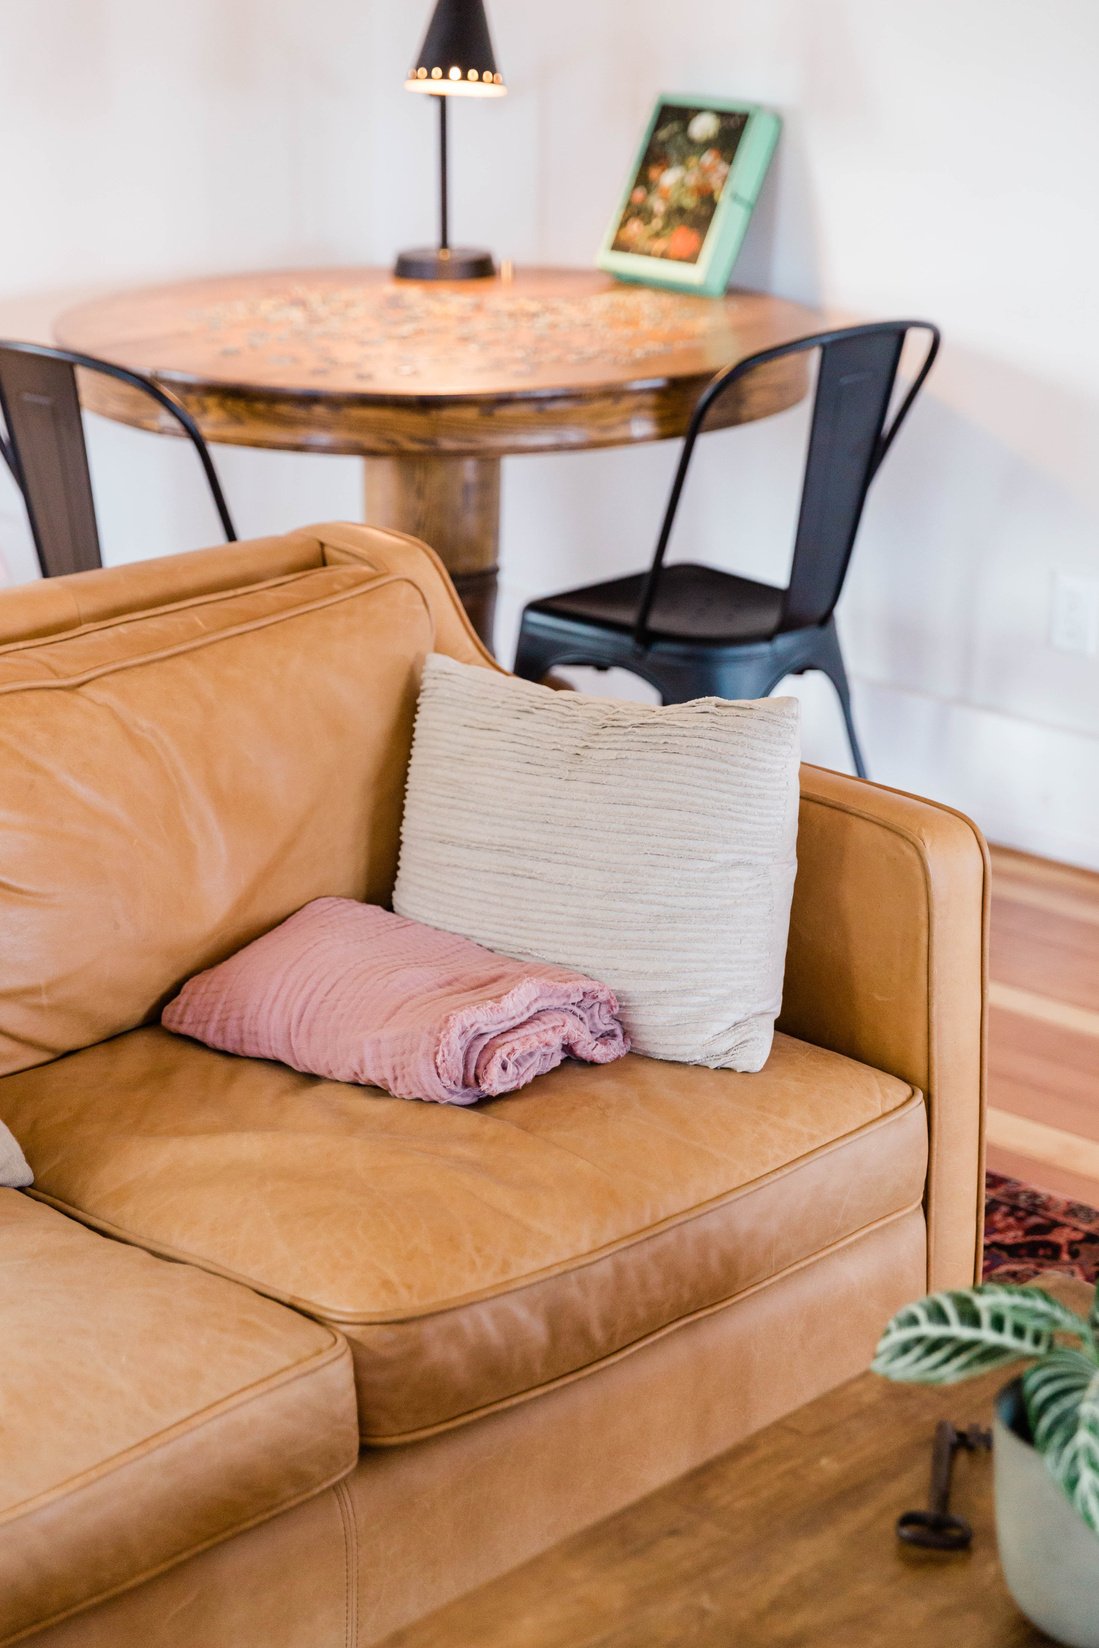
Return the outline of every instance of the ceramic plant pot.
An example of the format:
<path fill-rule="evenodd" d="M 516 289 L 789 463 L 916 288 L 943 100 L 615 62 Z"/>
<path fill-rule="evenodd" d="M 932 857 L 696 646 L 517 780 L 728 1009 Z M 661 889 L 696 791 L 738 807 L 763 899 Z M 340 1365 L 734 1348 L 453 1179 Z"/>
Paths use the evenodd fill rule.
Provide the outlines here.
<path fill-rule="evenodd" d="M 1068 1648 L 1099 1648 L 1099 1539 L 1075 1512 L 1031 1442 L 1020 1382 L 1016 1380 L 999 1393 L 993 1425 L 995 1514 L 1000 1559 L 1008 1589 L 1021 1611 L 1054 1641 Z"/>

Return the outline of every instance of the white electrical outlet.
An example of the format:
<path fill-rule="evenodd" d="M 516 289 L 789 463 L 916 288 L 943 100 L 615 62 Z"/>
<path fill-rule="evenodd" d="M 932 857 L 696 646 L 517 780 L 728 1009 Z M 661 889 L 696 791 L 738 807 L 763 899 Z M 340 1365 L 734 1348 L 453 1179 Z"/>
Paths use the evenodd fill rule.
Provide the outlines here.
<path fill-rule="evenodd" d="M 1057 651 L 1094 656 L 1099 650 L 1099 579 L 1059 572 L 1054 574 L 1050 626 L 1050 645 Z"/>

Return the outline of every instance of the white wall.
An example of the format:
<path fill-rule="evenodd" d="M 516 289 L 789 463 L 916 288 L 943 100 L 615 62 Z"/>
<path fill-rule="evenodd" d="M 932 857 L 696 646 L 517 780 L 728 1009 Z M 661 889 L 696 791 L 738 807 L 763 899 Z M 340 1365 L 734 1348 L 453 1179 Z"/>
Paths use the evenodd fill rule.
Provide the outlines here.
<path fill-rule="evenodd" d="M 780 153 L 736 274 L 739 281 L 864 316 L 924 312 L 944 327 L 946 353 L 873 495 L 840 616 L 874 775 L 969 809 L 995 839 L 1099 868 L 1099 660 L 1060 654 L 1046 644 L 1054 569 L 1099 575 L 1099 229 L 1097 225 L 1099 9 L 1089 0 L 587 0 L 489 0 L 511 97 L 455 110 L 455 219 L 462 236 L 519 260 L 588 263 L 657 89 L 737 94 L 773 104 L 787 119 Z M 0 0 L 0 137 L 6 165 L 0 291 L 10 317 L 44 312 L 68 290 L 251 267 L 383 259 L 431 232 L 433 121 L 400 84 L 431 5 L 420 0 Z M 647 556 L 673 454 L 667 447 L 509 461 L 505 479 L 504 653 L 523 600 L 589 573 L 638 566 Z M 681 547 L 775 581 L 786 569 L 802 413 L 709 438 L 686 509 Z M 182 449 L 108 426 L 95 441 L 108 560 L 214 538 Z M 219 456 L 242 528 L 255 533 L 360 510 L 355 461 L 230 451 Z M 828 763 L 846 758 L 827 687 L 805 682 L 807 753 Z M 11 579 L 29 575 L 31 564 L 14 497 L 0 493 L 0 548 Z"/>

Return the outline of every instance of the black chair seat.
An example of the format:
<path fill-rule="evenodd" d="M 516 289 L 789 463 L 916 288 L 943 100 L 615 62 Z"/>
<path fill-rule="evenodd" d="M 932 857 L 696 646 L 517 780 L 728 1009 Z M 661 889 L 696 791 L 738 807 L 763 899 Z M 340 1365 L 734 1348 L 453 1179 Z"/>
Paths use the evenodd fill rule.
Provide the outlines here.
<path fill-rule="evenodd" d="M 666 705 L 704 697 L 742 699 L 768 696 L 787 676 L 817 669 L 832 681 L 842 709 L 856 772 L 865 777 L 866 768 L 855 731 L 848 680 L 834 618 L 869 487 L 929 373 L 939 347 L 939 331 L 924 321 L 888 321 L 815 334 L 752 355 L 718 374 L 702 394 L 691 417 L 653 557 L 647 571 L 542 598 L 524 609 L 513 670 L 522 678 L 539 682 L 560 666 L 579 665 L 625 669 L 650 682 Z M 809 442 L 789 583 L 782 589 L 696 563 L 666 565 L 665 559 L 694 448 L 714 403 L 745 376 L 781 358 L 811 351 L 818 357 Z M 890 422 L 890 411 L 904 342 L 912 329 L 929 335 L 923 363 Z"/>
<path fill-rule="evenodd" d="M 782 614 L 784 590 L 697 563 L 669 565 L 664 569 L 646 627 L 652 641 L 675 640 L 716 644 L 769 639 L 776 633 Z M 634 629 L 647 574 L 642 573 L 563 592 L 532 603 L 530 611 L 627 633 Z"/>

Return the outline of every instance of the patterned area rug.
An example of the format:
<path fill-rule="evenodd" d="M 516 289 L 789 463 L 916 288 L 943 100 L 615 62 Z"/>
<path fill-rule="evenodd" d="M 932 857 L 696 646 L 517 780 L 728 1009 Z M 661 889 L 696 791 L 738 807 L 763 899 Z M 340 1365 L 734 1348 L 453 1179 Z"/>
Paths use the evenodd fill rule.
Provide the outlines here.
<path fill-rule="evenodd" d="M 1051 1268 L 1093 1284 L 1099 1275 L 1099 1211 L 1082 1203 L 1060 1199 L 1007 1177 L 990 1171 L 987 1177 L 984 1277 L 1007 1282 L 1024 1282 Z"/>

